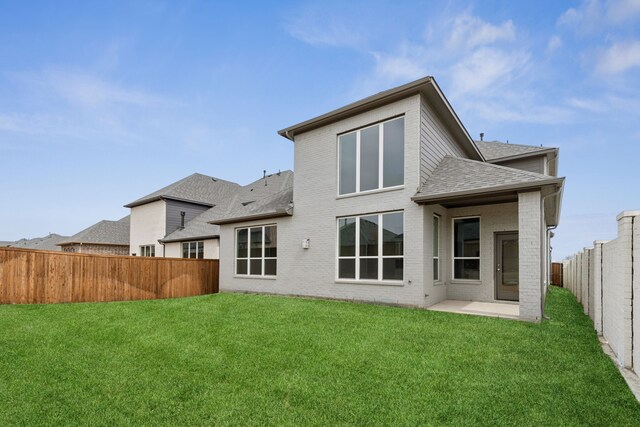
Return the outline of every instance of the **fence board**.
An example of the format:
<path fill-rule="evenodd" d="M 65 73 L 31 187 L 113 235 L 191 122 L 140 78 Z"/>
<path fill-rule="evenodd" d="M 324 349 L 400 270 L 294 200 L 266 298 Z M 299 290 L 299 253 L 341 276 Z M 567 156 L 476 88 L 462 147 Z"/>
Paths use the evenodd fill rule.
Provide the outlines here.
<path fill-rule="evenodd" d="M 98 255 L 44 251 L 10 248 L 0 248 L 0 304 L 53 303 L 80 302 L 100 302 L 155 299 L 204 295 L 218 292 L 219 264 L 218 260 L 205 260 Z"/>

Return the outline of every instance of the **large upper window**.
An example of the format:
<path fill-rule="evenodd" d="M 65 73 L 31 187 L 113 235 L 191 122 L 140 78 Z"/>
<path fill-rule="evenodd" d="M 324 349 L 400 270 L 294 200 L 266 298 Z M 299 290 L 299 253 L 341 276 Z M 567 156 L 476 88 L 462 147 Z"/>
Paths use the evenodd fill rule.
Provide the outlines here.
<path fill-rule="evenodd" d="M 339 136 L 339 194 L 342 195 L 375 190 L 385 188 L 399 186 L 404 183 L 404 116 Z"/>
<path fill-rule="evenodd" d="M 394 213 L 376 214 L 338 219 L 338 278 L 352 280 L 397 281 L 403 281 L 403 253 L 404 239 L 403 212 L 392 212 Z"/>
<path fill-rule="evenodd" d="M 459 218 L 453 220 L 453 230 L 454 236 L 453 243 L 454 247 L 453 260 L 454 279 L 465 280 L 480 280 L 480 217 L 473 217 L 471 218 Z"/>
<path fill-rule="evenodd" d="M 187 258 L 204 259 L 204 241 L 194 241 L 192 242 L 186 242 L 182 243 L 182 258 Z"/>
<path fill-rule="evenodd" d="M 236 230 L 236 275 L 262 276 L 275 276 L 277 269 L 277 229 L 275 225 L 269 225 L 246 228 L 240 228 Z"/>

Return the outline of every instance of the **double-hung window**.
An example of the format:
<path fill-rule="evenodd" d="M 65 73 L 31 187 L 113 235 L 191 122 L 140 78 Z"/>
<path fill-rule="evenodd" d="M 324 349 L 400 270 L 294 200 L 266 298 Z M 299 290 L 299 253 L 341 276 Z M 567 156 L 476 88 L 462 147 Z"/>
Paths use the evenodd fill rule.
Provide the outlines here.
<path fill-rule="evenodd" d="M 339 165 L 339 195 L 345 195 L 404 185 L 404 117 L 400 117 L 342 135 L 338 137 Z"/>
<path fill-rule="evenodd" d="M 460 280 L 480 280 L 480 217 L 471 217 L 469 218 L 458 218 L 453 220 L 453 272 L 454 270 L 453 278 Z"/>
<path fill-rule="evenodd" d="M 192 242 L 182 242 L 182 257 L 185 258 L 204 259 L 204 241 L 194 241 Z"/>
<path fill-rule="evenodd" d="M 433 281 L 440 281 L 440 265 L 439 261 L 440 259 L 439 255 L 440 251 L 440 215 L 434 215 L 433 218 Z"/>
<path fill-rule="evenodd" d="M 338 279 L 370 281 L 403 281 L 404 252 L 404 235 L 403 212 L 393 212 L 388 213 L 338 218 Z"/>
<path fill-rule="evenodd" d="M 142 256 L 151 257 L 155 257 L 155 245 L 143 245 L 141 246 L 140 247 L 140 255 Z"/>
<path fill-rule="evenodd" d="M 261 226 L 236 229 L 236 275 L 253 276 L 275 276 L 277 269 L 277 229 L 276 225 Z"/>

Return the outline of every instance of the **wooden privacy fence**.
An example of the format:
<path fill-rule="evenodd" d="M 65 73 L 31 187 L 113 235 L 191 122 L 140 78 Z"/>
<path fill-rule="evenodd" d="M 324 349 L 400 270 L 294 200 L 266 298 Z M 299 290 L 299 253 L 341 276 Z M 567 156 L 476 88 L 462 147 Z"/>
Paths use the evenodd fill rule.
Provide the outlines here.
<path fill-rule="evenodd" d="M 157 299 L 192 296 L 217 293 L 219 289 L 219 267 L 218 260 L 205 260 L 98 255 L 43 251 L 9 248 L 0 248 L 0 304 L 58 303 L 75 302 L 98 302 Z"/>
<path fill-rule="evenodd" d="M 551 284 L 562 287 L 563 285 L 563 264 L 561 263 L 552 263 L 551 280 Z"/>

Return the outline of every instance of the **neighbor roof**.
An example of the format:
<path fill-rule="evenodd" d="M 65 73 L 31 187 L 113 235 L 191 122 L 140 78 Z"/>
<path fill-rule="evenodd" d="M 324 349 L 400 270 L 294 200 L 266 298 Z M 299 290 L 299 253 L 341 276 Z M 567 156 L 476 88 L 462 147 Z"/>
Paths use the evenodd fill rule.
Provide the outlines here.
<path fill-rule="evenodd" d="M 376 94 L 316 117 L 278 131 L 280 135 L 294 141 L 295 135 L 347 118 L 413 95 L 422 94 L 438 114 L 440 118 L 463 148 L 469 157 L 479 160 L 483 160 L 482 154 L 475 145 L 473 140 L 453 109 L 433 77 L 429 76 Z"/>
<path fill-rule="evenodd" d="M 431 175 L 411 199 L 419 203 L 436 203 L 441 201 L 485 194 L 496 194 L 539 187 L 546 185 L 562 185 L 564 178 L 557 178 L 528 171 L 455 157 L 446 156 L 441 161 Z"/>
<path fill-rule="evenodd" d="M 238 189 L 234 195 L 227 198 L 187 223 L 184 229 L 177 230 L 162 239 L 163 243 L 191 240 L 198 238 L 215 238 L 219 236 L 218 220 L 223 221 L 240 216 L 251 215 L 278 215 L 282 209 L 287 208 L 291 201 L 291 196 L 285 196 L 280 193 L 292 190 L 294 173 L 288 170 L 268 175 Z M 290 198 L 285 202 L 280 200 Z"/>
<path fill-rule="evenodd" d="M 130 208 L 151 202 L 163 199 L 168 199 L 191 202 L 207 206 L 212 206 L 218 203 L 222 199 L 232 194 L 240 188 L 240 184 L 197 173 L 191 175 L 150 194 L 149 194 L 124 206 Z"/>
<path fill-rule="evenodd" d="M 96 244 L 109 245 L 128 246 L 130 237 L 130 216 L 127 216 L 117 221 L 103 220 L 58 243 L 59 246 L 74 244 Z"/>
<path fill-rule="evenodd" d="M 66 236 L 64 236 L 52 233 L 44 237 L 41 237 L 29 239 L 21 239 L 17 241 L 13 242 L 9 242 L 9 247 L 54 251 L 58 251 L 61 249 L 57 246 L 60 241 L 69 238 Z"/>
<path fill-rule="evenodd" d="M 499 159 L 504 159 L 514 157 L 518 157 L 536 154 L 542 154 L 546 152 L 558 150 L 556 148 L 506 143 L 495 141 L 475 141 L 476 145 L 483 155 L 486 160 L 490 162 Z"/>

